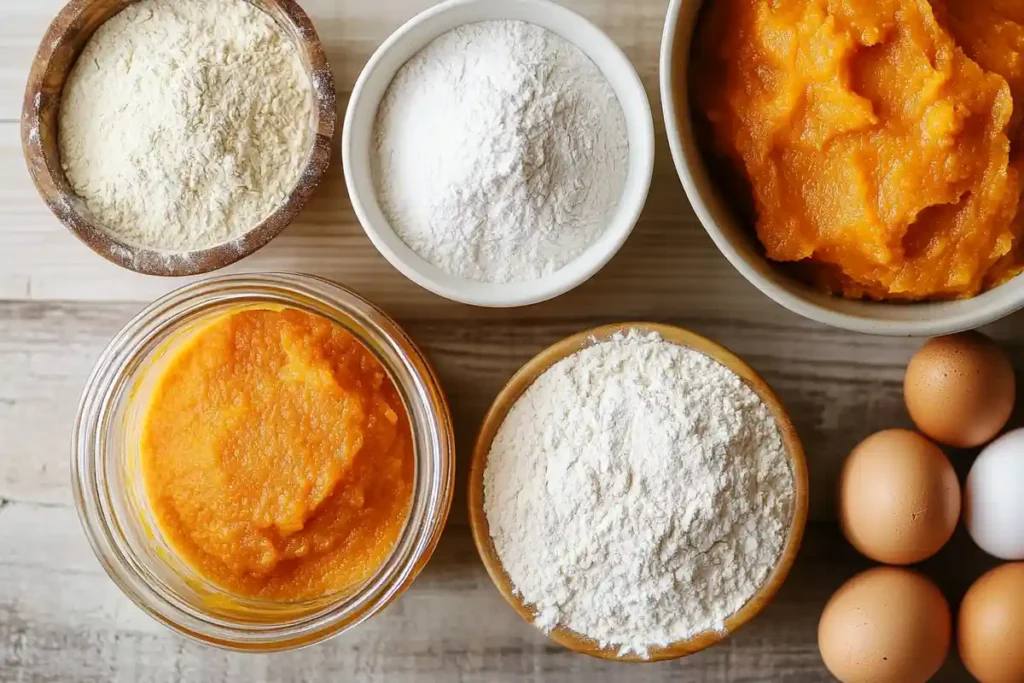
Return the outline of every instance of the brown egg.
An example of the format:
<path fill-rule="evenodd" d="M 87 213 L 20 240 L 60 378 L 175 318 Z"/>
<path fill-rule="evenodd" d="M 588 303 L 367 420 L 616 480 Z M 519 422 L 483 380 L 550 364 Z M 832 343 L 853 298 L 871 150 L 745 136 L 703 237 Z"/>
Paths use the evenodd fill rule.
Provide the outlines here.
<path fill-rule="evenodd" d="M 1015 399 L 1015 380 L 1012 367 L 1006 355 L 991 339 L 977 332 L 965 332 L 929 340 L 912 358 L 906 372 L 904 382 L 904 398 L 912 420 L 924 434 L 941 443 L 958 448 L 977 447 L 993 439 L 1005 425 L 1012 412 Z"/>
<path fill-rule="evenodd" d="M 947 601 L 931 580 L 913 570 L 893 567 L 876 567 L 853 577 L 834 594 L 824 609 L 818 628 L 818 644 L 824 663 L 832 674 L 844 683 L 923 683 L 932 677 L 942 665 L 948 652 L 951 636 L 951 615 Z"/>
<path fill-rule="evenodd" d="M 869 558 L 888 564 L 913 564 L 934 555 L 950 538 L 958 522 L 961 506 L 961 494 L 958 480 L 951 463 L 939 447 L 914 432 L 895 429 L 876 433 L 859 444 L 846 459 L 840 476 L 839 519 L 845 536 L 855 548 Z"/>
<path fill-rule="evenodd" d="M 961 604 L 958 621 L 959 652 L 965 665 L 974 677 L 982 683 L 1019 683 L 1024 680 L 1024 561 L 1000 566 L 985 574 L 970 587 Z"/>

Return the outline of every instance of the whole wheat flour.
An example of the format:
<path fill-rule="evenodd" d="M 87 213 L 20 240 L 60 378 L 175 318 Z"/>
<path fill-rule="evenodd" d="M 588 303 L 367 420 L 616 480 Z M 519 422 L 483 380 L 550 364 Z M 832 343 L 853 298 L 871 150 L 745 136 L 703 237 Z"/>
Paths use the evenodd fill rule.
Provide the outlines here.
<path fill-rule="evenodd" d="M 778 427 L 770 411 L 736 374 L 699 352 L 633 331 L 590 347 L 562 361 L 540 376 L 514 405 L 495 436 L 484 475 L 484 507 L 496 551 L 516 591 L 537 611 L 536 624 L 547 631 L 558 624 L 626 653 L 646 655 L 650 647 L 666 645 L 704 631 L 724 629 L 723 622 L 753 596 L 770 573 L 785 544 L 794 501 L 794 483 Z"/>
<path fill-rule="evenodd" d="M 602 235 L 621 198 L 628 169 L 628 140 L 622 107 L 601 71 L 574 45 L 544 28 L 519 21 L 489 21 L 461 26 L 436 39 L 403 66 L 392 81 L 379 108 L 375 128 L 374 180 L 382 210 L 401 239 L 423 258 L 447 273 L 475 281 L 506 282 L 532 280 L 551 273 L 575 258 Z"/>
<path fill-rule="evenodd" d="M 144 0 L 130 5 L 101 26 L 84 49 L 66 83 L 59 116 L 59 143 L 63 168 L 72 187 L 106 231 L 128 243 L 165 250 L 189 251 L 225 242 L 247 231 L 270 215 L 296 185 L 312 142 L 313 89 L 296 48 L 270 16 L 244 0 Z"/>

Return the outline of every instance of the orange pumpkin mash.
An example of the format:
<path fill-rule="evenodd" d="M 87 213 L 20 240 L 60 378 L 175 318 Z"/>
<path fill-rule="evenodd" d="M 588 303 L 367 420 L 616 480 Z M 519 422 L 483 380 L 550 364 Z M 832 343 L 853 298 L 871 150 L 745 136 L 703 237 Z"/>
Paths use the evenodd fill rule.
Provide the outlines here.
<path fill-rule="evenodd" d="M 928 0 L 717 0 L 710 2 L 695 40 L 692 75 L 697 105 L 710 121 L 717 146 L 741 169 L 753 193 L 757 233 L 770 259 L 807 264 L 812 279 L 824 288 L 853 298 L 914 299 L 970 297 L 1020 271 L 1014 243 L 1018 236 L 1022 165 L 1018 163 L 1020 116 L 1014 114 L 1013 95 L 1024 97 L 1024 63 L 1021 58 L 1024 5 L 1020 0 L 936 0 L 935 12 Z"/>
<path fill-rule="evenodd" d="M 1000 75 L 1007 81 L 1013 96 L 1014 106 L 1011 129 L 1012 155 L 1016 159 L 1024 154 L 1020 147 L 1024 142 L 1022 126 L 1024 122 L 1024 3 L 1019 0 L 932 0 L 937 20 L 946 28 L 968 57 L 976 62 L 984 69 Z"/>
<path fill-rule="evenodd" d="M 323 318 L 299 311 L 251 309 L 226 314 L 194 333 L 170 359 L 155 388 L 144 418 L 141 446 L 142 471 L 148 499 L 161 532 L 179 556 L 205 578 L 236 595 L 286 601 L 310 599 L 354 586 L 367 578 L 386 560 L 404 525 L 411 503 L 414 464 L 409 419 L 398 394 L 380 362 L 349 333 Z"/>

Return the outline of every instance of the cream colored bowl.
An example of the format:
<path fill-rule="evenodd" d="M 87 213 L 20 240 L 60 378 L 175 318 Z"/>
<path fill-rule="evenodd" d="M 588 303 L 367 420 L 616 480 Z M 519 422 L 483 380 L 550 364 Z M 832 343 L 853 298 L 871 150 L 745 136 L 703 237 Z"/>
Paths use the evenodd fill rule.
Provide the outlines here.
<path fill-rule="evenodd" d="M 689 199 L 699 219 L 721 252 L 746 279 L 777 303 L 807 318 L 840 328 L 879 335 L 932 336 L 970 329 L 996 320 L 1024 307 L 1024 278 L 1020 277 L 971 299 L 943 302 L 915 303 L 885 303 L 848 300 L 818 292 L 791 277 L 767 259 L 750 226 L 741 224 L 711 180 L 693 132 L 688 95 L 688 67 L 690 48 L 701 0 L 671 0 L 663 32 L 660 63 L 660 89 L 669 143 L 676 168 Z"/>
<path fill-rule="evenodd" d="M 644 87 L 627 57 L 607 35 L 584 17 L 550 0 L 448 0 L 423 11 L 392 34 L 380 47 L 365 66 L 353 90 L 346 113 L 341 149 L 348 192 L 356 215 L 372 243 L 391 264 L 413 282 L 441 296 L 458 302 L 487 307 L 511 307 L 528 305 L 554 298 L 586 282 L 610 261 L 629 237 L 645 204 L 652 177 L 654 158 L 654 128 L 650 106 Z M 543 27 L 577 46 L 602 72 L 618 99 L 625 118 L 629 147 L 629 166 L 620 202 L 602 235 L 576 258 L 554 272 L 534 280 L 503 283 L 478 282 L 454 276 L 433 265 L 409 248 L 393 229 L 380 207 L 370 168 L 374 123 L 379 105 L 394 76 L 406 62 L 440 35 L 465 24 L 491 20 L 520 20 Z"/>

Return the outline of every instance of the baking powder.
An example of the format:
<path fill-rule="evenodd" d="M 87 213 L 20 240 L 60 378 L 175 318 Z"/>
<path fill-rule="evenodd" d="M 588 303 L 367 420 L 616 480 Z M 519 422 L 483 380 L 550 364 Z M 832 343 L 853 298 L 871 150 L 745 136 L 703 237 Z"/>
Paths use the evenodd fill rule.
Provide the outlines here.
<path fill-rule="evenodd" d="M 624 115 L 613 90 L 596 66 L 574 45 L 544 28 L 518 21 L 488 21 L 459 27 L 434 40 L 398 71 L 379 108 L 375 128 L 374 181 L 383 211 L 400 238 L 423 258 L 447 273 L 475 281 L 506 282 L 537 279 L 567 264 L 601 236 L 620 202 L 628 167 L 628 143 Z"/>
<path fill-rule="evenodd" d="M 69 76 L 61 102 L 59 138 L 62 165 L 73 190 L 81 197 L 100 225 L 117 238 L 134 245 L 173 251 L 190 251 L 223 243 L 253 228 L 282 204 L 297 182 L 312 143 L 313 86 L 304 69 L 298 51 L 272 17 L 244 0 L 144 0 L 130 5 L 101 26 L 87 44 Z"/>
<path fill-rule="evenodd" d="M 757 592 L 773 568 L 785 545 L 794 504 L 794 481 L 777 423 L 760 399 L 734 372 L 696 351 L 632 330 L 562 360 L 538 378 L 514 405 L 495 436 L 484 475 L 484 507 L 496 551 L 516 591 L 537 611 L 536 624 L 547 631 L 559 624 L 626 654 L 646 655 L 650 647 L 667 645 L 702 632 L 717 630 Z"/>

